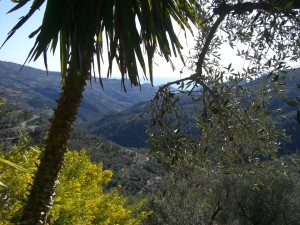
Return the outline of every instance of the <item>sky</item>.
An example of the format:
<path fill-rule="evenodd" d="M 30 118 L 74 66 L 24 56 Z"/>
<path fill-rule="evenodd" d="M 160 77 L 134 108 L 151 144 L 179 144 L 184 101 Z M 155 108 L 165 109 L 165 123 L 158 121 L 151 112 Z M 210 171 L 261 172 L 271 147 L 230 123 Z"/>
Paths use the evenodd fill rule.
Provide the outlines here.
<path fill-rule="evenodd" d="M 25 25 L 16 32 L 0 50 L 0 60 L 12 62 L 20 64 L 24 64 L 29 52 L 34 44 L 34 39 L 28 39 L 29 34 L 38 28 L 42 21 L 45 4 L 44 4 L 40 11 L 36 12 Z M 183 68 L 183 64 L 179 57 L 173 57 L 172 61 L 175 66 L 175 70 L 173 71 L 170 63 L 166 62 L 164 58 L 158 55 L 155 55 L 153 69 L 154 83 L 156 85 L 182 78 L 180 72 Z M 16 5 L 9 0 L 0 0 L 0 46 L 5 40 L 8 33 L 18 21 L 20 17 L 24 16 L 28 12 L 31 2 L 31 0 L 25 8 L 7 14 L 8 11 Z M 190 32 L 186 31 L 187 39 L 185 39 L 184 32 L 178 29 L 178 34 L 184 49 L 182 53 L 184 56 L 188 56 L 191 49 L 192 50 L 195 44 L 195 39 Z M 54 55 L 50 52 L 48 55 L 48 67 L 49 71 L 60 71 L 60 62 L 58 54 Z M 45 68 L 42 56 L 36 61 L 29 62 L 25 65 L 45 70 Z M 114 63 L 113 73 L 113 78 L 120 78 L 120 73 L 118 70 L 116 63 Z M 104 60 L 103 70 L 103 74 L 106 74 L 108 63 Z M 183 69 L 185 76 L 189 75 L 191 72 L 186 69 Z M 142 70 L 140 78 L 142 82 L 147 82 L 142 79 L 143 75 Z M 194 33 L 196 36 L 197 32 L 195 29 Z"/>

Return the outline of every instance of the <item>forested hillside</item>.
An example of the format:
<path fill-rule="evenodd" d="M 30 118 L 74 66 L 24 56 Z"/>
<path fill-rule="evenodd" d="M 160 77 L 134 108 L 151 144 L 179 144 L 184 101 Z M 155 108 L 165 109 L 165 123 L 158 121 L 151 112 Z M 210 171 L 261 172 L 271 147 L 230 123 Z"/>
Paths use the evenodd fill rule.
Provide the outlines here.
<path fill-rule="evenodd" d="M 9 102 L 21 104 L 30 109 L 41 111 L 45 114 L 50 114 L 55 105 L 55 100 L 57 100 L 59 96 L 61 85 L 61 80 L 60 73 L 56 72 L 48 72 L 17 64 L 8 62 L 0 61 L 0 74 L 1 80 L 0 87 L 2 96 L 6 98 Z M 99 83 L 99 80 L 92 78 L 85 88 L 84 96 L 78 114 L 77 122 L 86 121 L 109 113 L 122 111 L 137 103 L 150 100 L 158 89 L 148 84 L 142 84 L 141 87 L 137 87 L 131 86 L 129 81 L 126 81 L 126 93 L 123 87 L 120 80 L 114 79 L 103 79 L 104 89 L 102 89 Z"/>
<path fill-rule="evenodd" d="M 48 72 L 28 67 L 17 64 L 0 61 L 1 91 L 1 96 L 5 98 L 7 102 L 0 116 L 0 140 L 2 150 L 7 151 L 13 147 L 17 142 L 20 131 L 27 131 L 33 140 L 33 144 L 42 146 L 49 124 L 48 118 L 52 115 L 52 108 L 55 104 L 55 100 L 58 96 L 60 84 L 60 75 L 55 72 Z M 88 148 L 93 161 L 102 162 L 105 169 L 111 169 L 114 174 L 108 187 L 116 187 L 121 184 L 123 193 L 130 194 L 153 191 L 156 185 L 155 177 L 162 175 L 162 168 L 153 160 L 148 155 L 145 149 L 138 149 L 123 147 L 97 134 L 97 136 L 75 129 L 71 136 L 69 143 L 69 149 L 78 150 L 82 148 Z M 154 96 L 156 88 L 148 84 L 141 85 L 141 88 L 128 86 L 125 92 L 121 85 L 121 81 L 112 79 L 104 79 L 105 86 L 105 90 L 101 89 L 100 84 L 92 80 L 90 85 L 85 92 L 79 113 L 77 123 L 84 120 L 92 120 L 96 117 L 100 117 L 108 113 L 115 113 L 126 109 L 134 104 L 148 100 Z M 113 132 L 118 133 L 118 127 Z"/>
<path fill-rule="evenodd" d="M 109 184 L 108 188 L 121 186 L 121 192 L 127 195 L 132 195 L 138 193 L 145 193 L 152 192 L 159 184 L 155 179 L 163 174 L 163 168 L 148 155 L 146 149 L 139 149 L 123 147 L 101 136 L 96 136 L 77 129 L 74 129 L 69 142 L 69 149 L 78 151 L 83 148 L 87 149 L 88 154 L 93 162 L 103 162 L 103 168 L 112 170 L 113 174 L 111 181 Z M 18 142 L 21 134 L 24 132 L 28 134 L 32 140 L 31 144 L 42 147 L 44 139 L 49 123 L 48 119 L 44 118 L 40 115 L 19 105 L 11 103 L 6 103 L 0 113 L 0 149 L 4 152 L 10 151 Z"/>
<path fill-rule="evenodd" d="M 113 113 L 95 118 L 93 116 L 90 120 L 83 123 L 78 123 L 71 137 L 69 144 L 70 149 L 78 150 L 82 148 L 88 148 L 92 161 L 103 162 L 104 169 L 110 169 L 115 173 L 108 187 L 122 186 L 122 192 L 128 194 L 134 194 L 138 192 L 151 192 L 160 184 L 156 178 L 163 175 L 162 167 L 153 160 L 144 148 L 148 145 L 146 127 L 150 125 L 149 114 L 145 111 L 150 102 L 142 102 L 120 112 L 115 108 Z M 49 103 L 47 106 L 39 105 L 40 111 L 32 109 L 33 105 L 29 105 L 38 97 L 35 91 L 33 95 L 29 90 L 31 83 L 30 79 L 24 79 L 21 87 L 14 87 L 19 94 L 24 97 L 20 99 L 5 95 L 7 99 L 7 103 L 1 114 L 0 119 L 1 148 L 5 151 L 9 150 L 18 140 L 18 136 L 21 131 L 27 131 L 33 140 L 33 144 L 42 145 L 48 124 L 48 118 L 51 113 L 49 106 L 53 100 L 49 96 L 48 89 L 44 89 L 39 95 L 47 96 Z M 275 117 L 272 119 L 277 120 L 278 126 L 285 129 L 288 135 L 291 135 L 291 141 L 285 144 L 284 155 L 288 150 L 290 154 L 300 148 L 300 140 L 296 137 L 300 130 L 299 126 L 295 123 L 296 109 L 285 103 L 286 100 L 293 99 L 297 96 L 297 89 L 296 82 L 299 78 L 299 68 L 295 74 L 287 77 L 281 81 L 284 91 L 281 95 L 275 94 L 271 101 L 270 112 L 282 109 L 281 117 Z M 197 132 L 196 126 L 191 122 L 200 102 L 194 102 L 182 93 L 180 96 L 180 103 L 184 110 L 182 118 L 186 120 L 185 133 L 196 134 Z M 254 87 L 264 80 L 270 79 L 266 77 L 243 85 Z M 4 93 L 8 93 L 12 94 L 13 87 L 2 89 Z M 151 95 L 147 92 L 144 97 L 140 94 L 141 99 L 146 98 Z M 35 81 L 35 86 L 42 85 L 41 81 Z M 115 85 L 120 81 L 115 81 L 111 83 Z M 119 96 L 115 101 L 120 100 Z M 18 103 L 9 103 L 18 101 Z M 84 110 L 90 110 L 88 107 Z"/>
<path fill-rule="evenodd" d="M 128 86 L 126 93 L 122 88 L 120 80 L 108 79 L 104 79 L 106 89 L 102 90 L 97 80 L 92 80 L 91 85 L 86 88 L 85 94 L 80 108 L 76 127 L 89 133 L 102 136 L 122 146 L 143 148 L 147 146 L 146 140 L 147 140 L 146 126 L 150 125 L 149 116 L 145 113 L 150 100 L 158 89 L 158 87 L 152 87 L 148 84 L 141 85 L 141 88 Z M 22 65 L 0 61 L 0 75 L 3 81 L 0 85 L 3 97 L 7 98 L 7 102 L 14 103 L 20 106 L 24 106 L 24 109 L 30 109 L 33 113 L 38 110 L 38 117 L 49 118 L 52 112 L 52 108 L 55 104 L 55 100 L 58 96 L 60 84 L 60 77 L 58 73 L 54 72 L 48 72 L 24 66 L 20 72 Z M 299 80 L 300 69 L 288 72 L 288 76 L 281 80 L 283 91 L 279 94 L 273 95 L 271 111 L 275 111 L 281 109 L 286 119 L 280 119 L 279 126 L 284 128 L 288 134 L 292 136 L 292 142 L 287 145 L 292 151 L 300 147 L 300 140 L 295 137 L 300 128 L 294 125 L 295 109 L 284 102 L 295 99 L 298 93 L 297 83 Z M 192 134 L 197 132 L 194 125 L 191 121 L 194 114 L 197 110 L 197 103 L 191 101 L 189 97 L 183 94 L 179 96 L 180 102 L 185 111 L 183 117 L 187 117 L 186 132 Z M 271 83 L 272 77 L 264 76 L 266 77 L 243 84 L 254 88 L 265 81 Z M 44 85 L 51 82 L 51 85 Z"/>
<path fill-rule="evenodd" d="M 146 111 L 151 102 L 144 102 L 130 108 L 121 112 L 112 113 L 108 115 L 90 120 L 77 125 L 77 127 L 95 135 L 101 135 L 121 145 L 129 147 L 146 147 L 147 133 L 145 127 L 151 124 L 150 118 Z M 277 93 L 272 93 L 268 111 L 273 115 L 272 119 L 278 124 L 278 126 L 286 130 L 287 135 L 291 136 L 291 141 L 285 144 L 286 148 L 293 152 L 300 148 L 300 140 L 297 136 L 300 131 L 300 126 L 296 123 L 297 107 L 293 107 L 285 102 L 294 101 L 298 95 L 299 97 L 299 89 L 297 85 L 300 79 L 300 69 L 295 70 L 287 71 L 286 76 L 280 78 L 279 84 L 280 82 L 281 91 Z M 201 98 L 195 101 L 188 97 L 189 94 L 181 94 L 177 96 L 180 100 L 179 103 L 184 111 L 182 113 L 182 118 L 187 123 L 184 127 L 186 133 L 193 134 L 197 134 L 197 130 L 193 122 L 193 117 L 199 110 L 201 102 Z M 266 75 L 258 79 L 243 84 L 251 89 L 254 93 L 256 88 L 260 86 L 272 85 L 274 82 L 272 77 Z M 274 112 L 280 112 L 280 117 Z"/>
<path fill-rule="evenodd" d="M 20 71 L 21 65 L 0 61 L 1 90 L 0 101 L 0 209 L 0 224 L 43 225 L 57 224 L 142 225 L 300 225 L 300 143 L 299 138 L 300 126 L 300 2 L 296 0 L 207 0 L 90 1 L 76 0 L 69 1 L 24 1 L 7 1 L 14 5 L 8 13 L 20 11 L 31 2 L 28 12 L 17 21 L 0 48 L 30 22 L 31 17 L 42 11 L 41 23 L 29 32 L 34 43 L 26 61 L 35 61 L 43 57 L 46 70 L 48 66 L 48 54 L 59 51 L 60 73 L 42 71 L 27 67 Z M 162 59 L 171 64 L 171 69 L 179 69 L 180 77 L 157 88 L 140 82 L 148 78 L 152 85 L 156 75 L 162 74 L 154 64 Z M 113 77 L 114 65 L 118 66 L 121 80 L 94 78 L 93 73 Z M 174 56 L 180 58 L 183 66 L 173 63 Z M 187 32 L 191 33 L 194 39 L 193 45 L 186 49 L 191 40 Z"/>

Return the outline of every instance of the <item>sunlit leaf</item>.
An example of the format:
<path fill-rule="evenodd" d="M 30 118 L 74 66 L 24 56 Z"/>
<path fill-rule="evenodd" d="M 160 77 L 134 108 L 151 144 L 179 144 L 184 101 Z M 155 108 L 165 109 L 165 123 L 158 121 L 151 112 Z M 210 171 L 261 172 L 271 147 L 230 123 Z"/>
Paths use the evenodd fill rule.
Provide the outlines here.
<path fill-rule="evenodd" d="M 7 165 L 12 167 L 16 169 L 24 172 L 28 172 L 29 171 L 25 169 L 20 166 L 19 166 L 16 164 L 4 159 L 0 158 L 0 162 Z"/>
<path fill-rule="evenodd" d="M 296 107 L 298 103 L 296 101 L 290 100 L 285 100 L 285 103 L 290 106 L 295 107 Z"/>

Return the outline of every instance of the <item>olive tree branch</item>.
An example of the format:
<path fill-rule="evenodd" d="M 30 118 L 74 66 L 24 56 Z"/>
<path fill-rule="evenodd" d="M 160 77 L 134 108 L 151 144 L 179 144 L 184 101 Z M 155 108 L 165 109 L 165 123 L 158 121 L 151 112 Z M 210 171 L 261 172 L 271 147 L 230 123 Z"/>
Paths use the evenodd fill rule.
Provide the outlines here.
<path fill-rule="evenodd" d="M 199 84 L 214 97 L 218 97 L 215 92 L 213 92 L 211 88 L 203 81 L 202 76 L 202 69 L 205 57 L 207 53 L 212 40 L 219 26 L 225 18 L 227 14 L 228 13 L 222 13 L 214 23 L 208 34 L 202 50 L 199 56 L 198 61 L 196 64 L 196 73 L 191 75 L 191 76 L 177 80 L 170 82 L 167 83 L 159 88 L 159 90 L 156 95 L 158 95 L 159 92 L 164 91 L 164 90 L 172 85 L 177 84 L 190 80 L 194 81 Z"/>
<path fill-rule="evenodd" d="M 243 14 L 247 12 L 251 12 L 255 10 L 262 10 L 267 12 L 276 13 L 286 10 L 300 9 L 300 1 L 298 0 L 262 0 L 264 1 L 256 2 L 257 3 L 252 2 L 248 2 L 233 4 L 227 4 L 224 0 L 222 3 L 218 4 L 216 8 L 214 10 L 214 14 L 216 15 L 220 15 L 224 13 L 230 14 L 228 13 L 239 14 Z"/>
<path fill-rule="evenodd" d="M 278 12 L 282 12 L 284 10 L 296 9 L 300 9 L 300 0 L 264 0 L 256 3 L 250 2 L 232 4 L 228 4 L 225 2 L 223 2 L 217 6 L 214 10 L 214 15 L 219 15 L 218 19 L 215 22 L 210 30 L 198 59 L 196 70 L 196 73 L 188 77 L 169 82 L 164 85 L 160 87 L 158 92 L 160 92 L 174 84 L 179 84 L 186 81 L 194 81 L 199 84 L 214 97 L 218 97 L 205 82 L 201 79 L 203 63 L 209 47 L 214 36 L 219 26 L 228 14 L 243 14 L 247 12 L 251 12 L 255 10 L 261 10 L 274 13 Z M 289 4 L 289 8 L 285 8 L 288 6 Z"/>

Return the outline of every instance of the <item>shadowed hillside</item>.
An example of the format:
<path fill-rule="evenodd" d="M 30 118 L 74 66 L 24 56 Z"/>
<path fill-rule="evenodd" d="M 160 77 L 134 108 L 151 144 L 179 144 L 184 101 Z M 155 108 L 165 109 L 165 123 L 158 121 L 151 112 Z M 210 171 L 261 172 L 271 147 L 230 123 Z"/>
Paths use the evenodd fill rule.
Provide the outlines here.
<path fill-rule="evenodd" d="M 148 102 L 140 103 L 128 109 L 121 112 L 112 113 L 77 125 L 77 127 L 95 135 L 101 135 L 121 145 L 129 147 L 143 147 L 147 146 L 147 136 L 145 126 L 149 126 L 151 121 L 146 117 L 140 117 L 145 110 Z M 273 119 L 278 123 L 278 126 L 286 130 L 287 134 L 291 136 L 291 142 L 286 144 L 287 148 L 294 152 L 296 149 L 300 149 L 300 140 L 298 136 L 300 132 L 300 127 L 295 118 L 297 114 L 296 111 L 297 107 L 293 107 L 287 104 L 286 105 L 286 100 L 296 100 L 300 95 L 298 84 L 300 83 L 300 69 L 297 69 L 280 78 L 278 86 L 283 88 L 280 90 L 275 90 L 272 94 L 271 92 L 272 97 L 270 101 L 270 114 L 280 109 L 282 113 L 280 117 L 274 115 Z M 197 109 L 197 103 L 193 103 L 190 97 L 182 94 L 183 95 L 179 95 L 181 105 L 184 110 L 184 116 L 187 123 L 185 129 L 186 133 L 195 134 L 197 131 L 193 121 L 193 116 Z M 273 77 L 265 76 L 245 84 L 253 91 L 255 87 L 272 85 Z"/>

